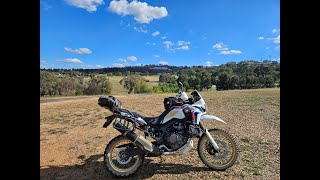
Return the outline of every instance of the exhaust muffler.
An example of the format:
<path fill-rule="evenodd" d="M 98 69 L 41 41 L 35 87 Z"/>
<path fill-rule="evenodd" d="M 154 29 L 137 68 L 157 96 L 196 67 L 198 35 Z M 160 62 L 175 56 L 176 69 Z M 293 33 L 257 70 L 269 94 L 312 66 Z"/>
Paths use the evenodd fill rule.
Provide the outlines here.
<path fill-rule="evenodd" d="M 129 130 L 128 128 L 118 121 L 115 121 L 113 125 L 114 125 L 115 129 L 116 129 L 126 137 L 134 143 L 134 144 L 147 153 L 149 153 L 157 155 L 159 155 L 163 153 L 159 151 L 157 147 L 154 146 L 151 142 L 147 140 L 143 137 Z"/>

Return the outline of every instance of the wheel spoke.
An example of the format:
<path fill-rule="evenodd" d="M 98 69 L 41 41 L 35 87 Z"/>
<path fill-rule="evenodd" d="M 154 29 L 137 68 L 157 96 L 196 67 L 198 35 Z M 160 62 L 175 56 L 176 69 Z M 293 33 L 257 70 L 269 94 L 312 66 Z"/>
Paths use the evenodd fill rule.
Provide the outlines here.
<path fill-rule="evenodd" d="M 210 133 L 217 144 L 219 148 L 219 152 L 215 150 L 212 144 L 207 136 L 202 137 L 199 142 L 198 150 L 200 157 L 205 164 L 214 169 L 221 170 L 223 170 L 231 166 L 235 161 L 237 157 L 237 148 L 235 143 L 232 137 L 224 131 L 215 129 L 216 130 L 210 130 Z"/>
<path fill-rule="evenodd" d="M 139 156 L 132 157 L 128 157 L 126 153 L 126 148 L 128 147 L 115 148 L 118 146 L 125 144 L 129 144 L 130 142 L 129 140 L 125 139 L 121 141 L 119 141 L 117 142 L 110 151 L 110 157 L 111 166 L 120 171 L 128 171 L 135 166 L 138 162 L 138 160 Z"/>

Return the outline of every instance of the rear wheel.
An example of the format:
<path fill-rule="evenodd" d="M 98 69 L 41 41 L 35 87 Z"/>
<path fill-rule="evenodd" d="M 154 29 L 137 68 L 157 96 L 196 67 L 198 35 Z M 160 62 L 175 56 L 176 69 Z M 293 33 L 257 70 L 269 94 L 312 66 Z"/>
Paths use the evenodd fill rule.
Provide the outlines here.
<path fill-rule="evenodd" d="M 140 168 L 143 163 L 144 159 L 144 155 L 138 155 L 132 156 L 128 155 L 128 149 L 133 145 L 131 141 L 125 137 L 121 135 L 116 137 L 110 141 L 105 150 L 104 155 L 104 163 L 107 169 L 114 175 L 120 177 L 125 177 L 129 176 L 133 174 Z"/>
<path fill-rule="evenodd" d="M 232 166 L 235 162 L 237 158 L 238 154 L 238 149 L 234 139 L 229 133 L 223 130 L 217 129 L 213 129 L 209 130 L 209 132 L 217 144 L 220 149 L 219 151 L 216 151 L 213 147 L 207 135 L 204 133 L 200 139 L 198 143 L 198 153 L 200 158 L 203 162 L 205 164 L 210 168 L 215 170 L 222 171 Z"/>

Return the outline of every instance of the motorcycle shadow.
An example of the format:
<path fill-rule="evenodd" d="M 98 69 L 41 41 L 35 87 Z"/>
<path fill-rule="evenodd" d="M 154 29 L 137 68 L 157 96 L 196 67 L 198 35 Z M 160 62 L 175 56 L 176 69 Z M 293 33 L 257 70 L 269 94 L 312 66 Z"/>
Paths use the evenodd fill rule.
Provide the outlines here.
<path fill-rule="evenodd" d="M 103 155 L 93 155 L 86 159 L 84 155 L 77 157 L 80 159 L 84 160 L 84 163 L 80 165 L 55 166 L 43 167 L 40 166 L 40 179 L 46 180 L 59 179 L 72 179 L 76 180 L 85 179 L 89 180 L 96 179 L 118 179 L 105 169 L 103 161 L 99 160 L 99 159 L 103 158 Z M 161 164 L 157 163 L 152 163 L 153 160 L 149 158 L 145 158 L 143 166 L 139 169 L 137 173 L 125 179 L 143 179 L 152 177 L 156 174 L 183 174 L 191 172 L 204 171 L 212 171 L 206 167 L 199 167 L 193 166 L 189 164 L 179 164 L 165 163 L 165 162 Z"/>

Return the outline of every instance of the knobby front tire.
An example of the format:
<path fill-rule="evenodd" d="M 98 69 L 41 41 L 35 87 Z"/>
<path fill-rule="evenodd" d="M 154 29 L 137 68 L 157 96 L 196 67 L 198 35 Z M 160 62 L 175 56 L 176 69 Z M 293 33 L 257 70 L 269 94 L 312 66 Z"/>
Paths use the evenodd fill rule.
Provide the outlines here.
<path fill-rule="evenodd" d="M 222 171 L 223 171 L 230 167 L 234 164 L 237 159 L 238 155 L 238 148 L 235 139 L 227 132 L 223 130 L 219 129 L 210 129 L 209 132 L 217 144 L 220 149 L 219 153 L 215 151 L 207 135 L 204 133 L 201 137 L 198 143 L 198 152 L 199 156 L 203 163 L 213 170 Z"/>

